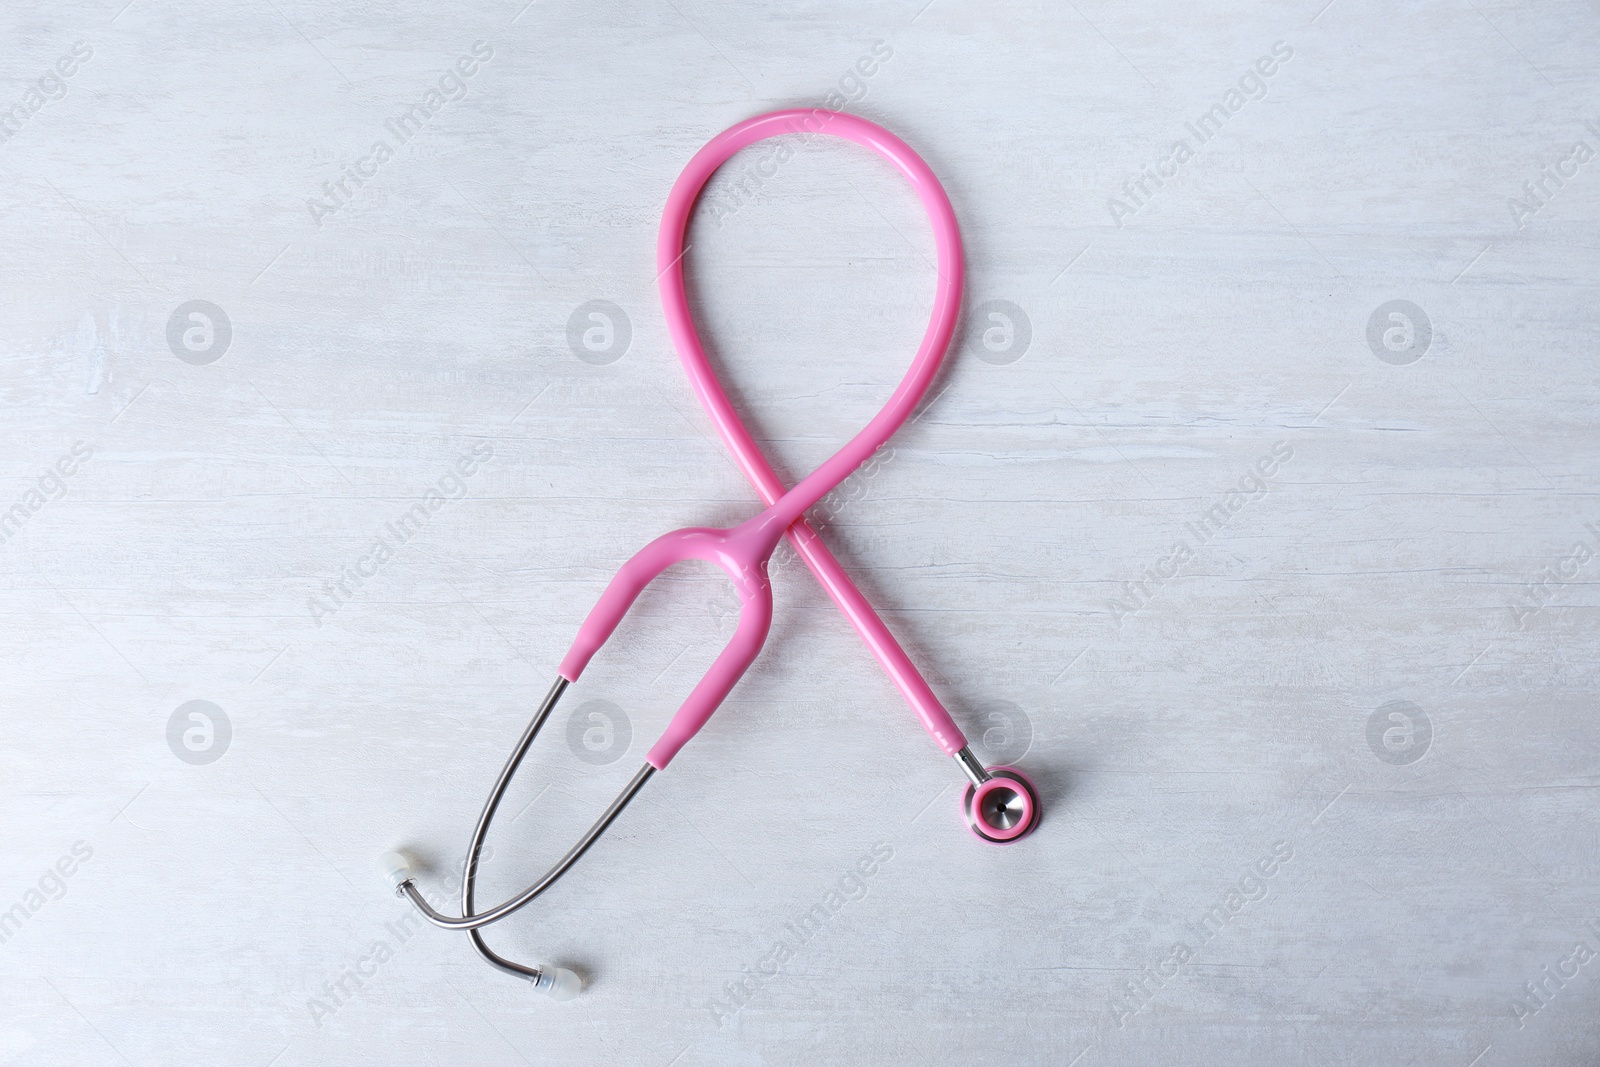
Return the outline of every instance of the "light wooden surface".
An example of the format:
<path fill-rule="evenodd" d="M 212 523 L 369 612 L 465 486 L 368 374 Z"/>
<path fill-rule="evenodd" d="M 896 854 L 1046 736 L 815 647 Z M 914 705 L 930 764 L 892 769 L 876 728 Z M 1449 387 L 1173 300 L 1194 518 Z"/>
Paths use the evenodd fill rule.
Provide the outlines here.
<path fill-rule="evenodd" d="M 583 1064 L 1568 1065 L 1600 1061 L 1600 816 L 1597 812 L 1597 223 L 1600 135 L 1597 11 L 1579 3 L 986 4 L 475 3 L 392 5 L 110 3 L 6 6 L 0 187 L 5 623 L 0 1062 L 20 1064 Z M 925 409 L 878 465 L 826 505 L 826 534 L 989 759 L 1015 759 L 1042 787 L 1045 823 L 1017 848 L 982 847 L 959 825 L 959 781 L 803 567 L 781 558 L 771 642 L 732 700 L 565 883 L 489 935 L 508 954 L 581 968 L 591 989 L 563 1007 L 482 966 L 459 936 L 404 927 L 373 860 L 401 843 L 431 856 L 442 895 L 491 778 L 604 581 L 635 548 L 675 526 L 735 523 L 755 505 L 676 366 L 654 292 L 655 222 L 672 178 L 706 138 L 762 109 L 843 102 L 908 139 L 948 185 L 967 239 L 968 321 Z M 738 400 L 788 478 L 800 477 L 877 410 L 915 347 L 931 300 L 931 240 L 913 199 L 886 166 L 848 144 L 815 144 L 777 165 L 758 147 L 717 180 L 688 255 L 700 324 Z M 685 571 L 656 586 L 561 709 L 505 807 L 483 896 L 507 894 L 562 851 L 629 774 L 731 628 L 728 593 L 710 572 Z M 596 299 L 621 308 L 632 336 L 620 355 L 569 346 L 568 319 Z M 373 571 L 372 545 L 433 489 L 439 506 Z M 223 309 L 232 338 L 210 363 L 203 320 L 168 320 L 195 299 Z M 436 112 L 402 144 L 389 125 L 444 80 Z M 1422 309 L 1430 326 L 1379 316 L 1396 299 Z M 788 931 L 815 904 L 828 918 L 807 938 Z M 342 568 L 374 572 L 329 600 Z M 347 164 L 370 176 L 330 199 Z M 1214 136 L 1188 130 L 1215 104 Z"/>

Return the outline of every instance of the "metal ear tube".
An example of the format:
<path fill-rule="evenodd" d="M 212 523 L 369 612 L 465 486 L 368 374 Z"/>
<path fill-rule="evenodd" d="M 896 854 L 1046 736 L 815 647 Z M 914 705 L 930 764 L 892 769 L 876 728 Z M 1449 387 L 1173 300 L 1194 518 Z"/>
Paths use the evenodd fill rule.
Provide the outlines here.
<path fill-rule="evenodd" d="M 622 565 L 580 628 L 553 684 L 501 770 L 470 838 L 463 874 L 461 916 L 444 915 L 428 903 L 417 886 L 415 866 L 402 852 L 385 853 L 380 862 L 391 885 L 437 927 L 465 931 L 479 955 L 496 968 L 526 980 L 558 1001 L 572 998 L 581 988 L 581 978 L 565 968 L 523 965 L 500 956 L 484 942 L 480 929 L 520 910 L 565 875 L 616 819 L 656 771 L 662 770 L 713 714 L 758 656 L 771 626 L 773 605 L 766 567 L 779 542 L 786 537 L 872 652 L 933 739 L 968 779 L 961 812 L 974 836 L 993 844 L 1013 844 L 1040 823 L 1040 803 L 1033 783 L 1013 767 L 985 768 L 969 749 L 966 738 L 887 627 L 804 517 L 804 513 L 870 458 L 909 417 L 930 385 L 949 346 L 960 310 L 963 271 L 960 233 L 947 194 L 924 161 L 898 137 L 864 119 L 833 111 L 801 109 L 768 113 L 737 124 L 711 140 L 691 160 L 669 194 L 658 239 L 657 264 L 666 323 L 687 376 L 737 462 L 767 507 L 731 529 L 692 527 L 660 536 Z M 910 368 L 881 411 L 841 449 L 793 487 L 785 488 L 734 409 L 712 368 L 690 316 L 683 274 L 684 240 L 694 204 L 708 179 L 735 151 L 761 140 L 789 133 L 830 134 L 861 144 L 888 160 L 915 189 L 932 223 L 939 265 L 932 318 Z M 611 636 L 641 592 L 671 565 L 691 559 L 714 563 L 728 576 L 741 602 L 738 626 L 724 650 L 681 705 L 639 770 L 605 811 L 554 866 L 524 891 L 492 908 L 476 912 L 475 882 L 481 849 L 506 789 L 562 695 Z"/>

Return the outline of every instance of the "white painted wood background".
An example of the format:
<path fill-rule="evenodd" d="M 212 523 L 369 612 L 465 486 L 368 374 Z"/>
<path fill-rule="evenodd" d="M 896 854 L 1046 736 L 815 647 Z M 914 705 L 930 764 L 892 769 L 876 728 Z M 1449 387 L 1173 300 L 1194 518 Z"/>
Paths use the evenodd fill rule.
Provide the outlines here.
<path fill-rule="evenodd" d="M 1597 251 L 1600 150 L 1600 19 L 1586 3 L 1466 2 L 772 4 L 482 1 L 429 5 L 110 2 L 6 5 L 0 186 L 6 528 L 0 1062 L 20 1064 L 584 1064 L 1569 1065 L 1600 1060 L 1600 815 L 1596 815 Z M 1016 848 L 983 847 L 959 825 L 958 779 L 805 570 L 780 562 L 773 637 L 734 697 L 565 882 L 489 935 L 508 954 L 582 969 L 589 992 L 559 1006 L 479 963 L 460 936 L 405 929 L 373 859 L 402 843 L 431 857 L 442 894 L 490 780 L 603 583 L 630 552 L 672 527 L 737 522 L 756 506 L 677 367 L 654 292 L 656 220 L 671 181 L 710 135 L 760 110 L 833 101 L 895 129 L 943 178 L 965 230 L 969 321 L 923 412 L 876 471 L 831 503 L 826 534 L 989 759 L 1013 758 L 1041 784 L 1045 822 Z M 931 238 L 913 198 L 883 163 L 850 145 L 803 146 L 743 202 L 725 174 L 695 226 L 689 266 L 701 326 L 752 424 L 792 480 L 868 419 L 904 370 L 931 304 Z M 625 780 L 729 631 L 727 590 L 710 573 L 683 572 L 656 586 L 557 714 L 495 832 L 483 898 L 516 889 L 562 851 Z M 309 602 L 477 446 L 493 457 L 337 610 L 315 620 Z M 876 844 L 893 852 L 775 976 L 756 978 L 792 918 L 821 902 Z M 379 162 L 371 146 L 479 41 L 492 53 L 409 142 Z M 592 299 L 621 307 L 632 337 L 609 364 L 577 358 L 567 322 Z M 214 362 L 168 341 L 169 318 L 194 299 L 223 309 L 232 337 Z M 1215 103 L 1228 118 L 1161 186 L 1124 191 Z M 985 349 L 990 300 L 1020 308 L 1030 339 Z M 1380 318 L 1399 354 L 1368 344 L 1368 319 L 1393 299 L 1420 307 L 1431 327 Z M 169 743 L 169 721 L 190 701 L 211 701 L 213 734 Z M 339 205 L 321 191 L 358 162 L 372 175 Z M 1228 521 L 1204 541 L 1190 528 L 1220 502 Z M 1273 449 L 1289 453 L 1260 490 L 1248 479 Z M 1147 605 L 1113 609 L 1151 569 Z"/>

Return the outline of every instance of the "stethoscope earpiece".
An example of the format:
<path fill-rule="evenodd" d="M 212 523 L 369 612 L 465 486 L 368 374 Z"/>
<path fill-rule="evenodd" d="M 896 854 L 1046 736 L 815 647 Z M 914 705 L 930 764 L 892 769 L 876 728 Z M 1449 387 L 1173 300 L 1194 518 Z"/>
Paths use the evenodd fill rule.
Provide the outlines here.
<path fill-rule="evenodd" d="M 378 859 L 378 864 L 391 888 L 397 895 L 401 895 L 403 885 L 413 880 L 418 866 L 410 855 L 398 850 L 391 850 L 381 854 Z"/>
<path fill-rule="evenodd" d="M 533 981 L 536 990 L 558 1002 L 568 1001 L 578 996 L 583 990 L 583 980 L 577 973 L 569 969 L 558 967 L 543 968 L 541 976 Z"/>

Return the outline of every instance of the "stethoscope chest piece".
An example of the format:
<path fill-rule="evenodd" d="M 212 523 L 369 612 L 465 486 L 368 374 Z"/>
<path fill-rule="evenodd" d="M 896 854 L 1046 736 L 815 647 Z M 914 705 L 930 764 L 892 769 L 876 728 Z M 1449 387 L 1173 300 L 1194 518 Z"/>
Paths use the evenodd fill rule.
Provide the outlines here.
<path fill-rule="evenodd" d="M 989 779 L 979 784 L 968 784 L 963 799 L 963 815 L 970 831 L 983 840 L 998 844 L 1010 843 L 1030 833 L 1036 826 L 1040 817 L 1040 807 L 1036 790 L 1032 784 L 1021 772 L 1009 767 L 988 768 Z"/>

